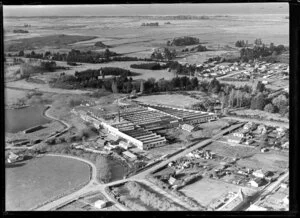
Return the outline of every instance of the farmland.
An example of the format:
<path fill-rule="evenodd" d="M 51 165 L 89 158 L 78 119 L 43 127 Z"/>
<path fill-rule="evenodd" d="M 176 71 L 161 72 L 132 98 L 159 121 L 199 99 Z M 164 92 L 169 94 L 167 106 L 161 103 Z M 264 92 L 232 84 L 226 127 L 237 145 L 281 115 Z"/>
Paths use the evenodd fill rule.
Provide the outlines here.
<path fill-rule="evenodd" d="M 88 182 L 90 177 L 90 170 L 88 165 L 75 160 L 58 157 L 49 157 L 44 157 L 38 158 L 25 162 L 21 162 L 13 166 L 6 168 L 6 210 L 28 210 L 36 205 L 44 202 L 64 193 L 70 192 L 71 190 Z"/>

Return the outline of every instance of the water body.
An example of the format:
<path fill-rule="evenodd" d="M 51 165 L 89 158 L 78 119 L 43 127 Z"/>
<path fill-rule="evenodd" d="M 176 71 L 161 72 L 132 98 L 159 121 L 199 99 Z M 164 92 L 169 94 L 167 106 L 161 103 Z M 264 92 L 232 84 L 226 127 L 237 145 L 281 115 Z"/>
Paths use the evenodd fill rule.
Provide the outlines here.
<path fill-rule="evenodd" d="M 22 131 L 31 127 L 44 124 L 50 122 L 51 120 L 43 116 L 43 112 L 45 108 L 45 106 L 41 105 L 37 106 L 33 106 L 25 108 L 19 109 L 6 109 L 5 112 L 5 132 L 14 133 L 21 131 Z"/>

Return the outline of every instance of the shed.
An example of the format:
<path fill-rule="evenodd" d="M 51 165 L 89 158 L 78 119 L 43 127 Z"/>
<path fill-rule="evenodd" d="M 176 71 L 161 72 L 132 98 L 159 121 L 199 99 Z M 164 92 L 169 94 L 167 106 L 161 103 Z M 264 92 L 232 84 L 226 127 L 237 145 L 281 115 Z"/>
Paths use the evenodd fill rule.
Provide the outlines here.
<path fill-rule="evenodd" d="M 169 184 L 172 185 L 176 182 L 176 178 L 172 177 L 171 175 L 168 181 Z"/>
<path fill-rule="evenodd" d="M 263 184 L 264 180 L 260 178 L 254 178 L 256 179 L 252 180 L 249 182 L 252 187 L 259 187 Z"/>

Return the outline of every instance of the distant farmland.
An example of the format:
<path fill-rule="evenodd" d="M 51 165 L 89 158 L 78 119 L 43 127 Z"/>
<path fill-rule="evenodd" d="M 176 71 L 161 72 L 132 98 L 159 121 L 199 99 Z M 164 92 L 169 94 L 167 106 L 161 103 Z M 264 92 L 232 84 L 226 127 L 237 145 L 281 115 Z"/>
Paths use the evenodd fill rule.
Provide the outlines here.
<path fill-rule="evenodd" d="M 27 210 L 50 199 L 67 192 L 89 181 L 90 175 L 90 171 L 89 166 L 85 163 L 67 158 L 45 156 L 45 157 L 33 159 L 23 163 L 18 163 L 13 166 L 6 168 L 6 210 Z"/>
<path fill-rule="evenodd" d="M 67 35 L 61 34 L 59 35 L 51 35 L 39 37 L 25 38 L 11 41 L 6 43 L 5 48 L 5 50 L 10 51 L 31 50 L 38 49 L 46 46 L 53 47 L 57 47 L 66 46 L 70 44 L 82 41 L 91 40 L 96 38 L 98 37 L 91 36 L 71 35 Z"/>

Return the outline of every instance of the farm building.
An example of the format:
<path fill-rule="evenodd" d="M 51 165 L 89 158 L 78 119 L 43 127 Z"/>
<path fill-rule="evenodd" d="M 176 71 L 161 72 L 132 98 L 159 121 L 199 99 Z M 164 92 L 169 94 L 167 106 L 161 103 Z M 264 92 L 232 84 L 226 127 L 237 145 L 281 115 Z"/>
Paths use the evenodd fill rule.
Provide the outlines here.
<path fill-rule="evenodd" d="M 172 185 L 177 181 L 176 178 L 175 178 L 171 176 L 170 177 L 168 181 L 169 184 Z"/>
<path fill-rule="evenodd" d="M 96 208 L 101 209 L 106 207 L 107 203 L 107 202 L 102 200 L 98 200 L 94 202 L 95 209 Z"/>
<path fill-rule="evenodd" d="M 128 149 L 133 146 L 129 145 L 131 144 L 123 141 L 120 141 L 119 144 L 119 146 L 127 150 Z"/>
<path fill-rule="evenodd" d="M 183 124 L 181 127 L 182 129 L 188 131 L 188 132 L 192 132 L 194 130 L 194 126 L 187 124 Z"/>

